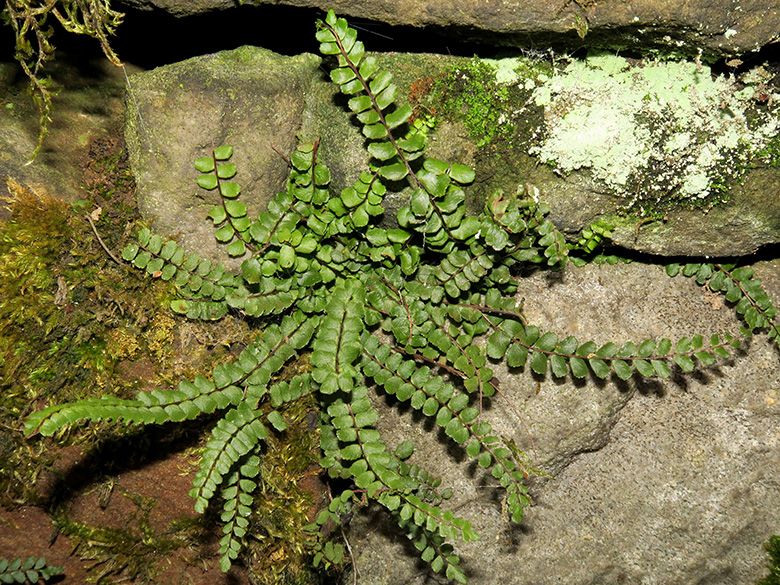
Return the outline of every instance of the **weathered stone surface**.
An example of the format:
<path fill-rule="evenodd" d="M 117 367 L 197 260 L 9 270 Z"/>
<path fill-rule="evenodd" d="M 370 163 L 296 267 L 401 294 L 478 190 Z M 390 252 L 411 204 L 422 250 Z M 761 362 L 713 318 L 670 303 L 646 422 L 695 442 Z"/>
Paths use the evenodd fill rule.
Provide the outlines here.
<path fill-rule="evenodd" d="M 780 446 L 776 430 L 779 420 L 777 348 L 761 336 L 733 360 L 690 376 L 674 376 L 666 381 L 588 381 L 538 379 L 529 372 L 501 373 L 501 388 L 518 408 L 524 425 L 500 397 L 495 397 L 483 415 L 495 428 L 496 435 L 511 437 L 530 454 L 528 435 L 533 437 L 538 457 L 533 461 L 555 478 L 532 482 L 532 503 L 521 526 L 510 526 L 501 510 L 501 489 L 482 470 L 468 463 L 458 449 L 448 449 L 444 433 L 430 433 L 416 416 L 394 406 L 381 406 L 380 422 L 393 445 L 410 437 L 419 445 L 412 460 L 439 475 L 456 494 L 447 504 L 471 522 L 483 540 L 458 547 L 472 585 L 527 585 L 629 583 L 700 583 L 738 585 L 753 582 L 765 574 L 763 544 L 777 529 L 780 517 L 776 501 L 780 480 Z M 716 332 L 738 327 L 733 314 L 716 295 L 705 293 L 687 279 L 668 279 L 659 266 L 637 264 L 567 269 L 561 282 L 541 273 L 520 282 L 528 319 L 545 329 L 603 342 Z M 362 582 L 380 585 L 422 584 L 430 581 L 409 543 L 383 514 L 372 511 L 354 521 L 349 535 Z M 756 267 L 775 299 L 778 295 L 778 261 Z"/>
<path fill-rule="evenodd" d="M 219 196 L 214 193 L 212 198 L 195 184 L 198 173 L 193 166 L 194 159 L 207 155 L 212 148 L 225 144 L 235 145 L 236 151 L 233 160 L 241 171 L 236 180 L 243 188 L 242 201 L 254 212 L 282 187 L 288 173 L 286 157 L 295 145 L 295 136 L 300 127 L 304 108 L 304 96 L 319 64 L 319 58 L 312 55 L 285 57 L 256 47 L 242 47 L 235 50 L 193 59 L 135 75 L 130 79 L 126 136 L 130 158 L 136 177 L 141 213 L 153 220 L 153 229 L 165 236 L 181 235 L 179 242 L 184 248 L 209 257 L 221 256 L 206 215 Z"/>
<path fill-rule="evenodd" d="M 695 375 L 663 382 L 627 383 L 539 379 L 527 372 L 502 373 L 502 388 L 516 405 L 522 420 L 497 397 L 486 403 L 485 417 L 531 454 L 529 435 L 535 440 L 536 464 L 554 475 L 554 479 L 532 483 L 533 504 L 520 528 L 509 527 L 501 513 L 501 492 L 440 435 L 408 411 L 393 421 L 397 406 L 383 408 L 382 427 L 391 443 L 411 436 L 418 444 L 416 460 L 445 478 L 445 484 L 456 488 L 453 502 L 483 535 L 480 544 L 460 548 L 473 584 L 626 583 L 705 583 L 723 585 L 751 583 L 765 572 L 762 545 L 780 524 L 778 454 L 779 382 L 776 347 L 760 336 L 733 361 Z M 567 270 L 561 282 L 541 272 L 521 282 L 528 319 L 548 329 L 598 341 L 686 335 L 736 329 L 734 317 L 717 296 L 704 293 L 687 279 L 667 279 L 659 267 L 635 264 Z M 157 163 L 136 159 L 136 171 L 167 173 L 179 163 L 186 171 L 171 190 L 157 192 L 162 200 L 182 189 L 197 195 L 191 161 L 214 141 L 249 140 L 231 133 L 253 87 L 231 76 L 238 110 L 219 105 L 227 121 L 199 134 L 192 113 L 199 110 L 194 89 L 188 102 L 172 93 L 187 79 L 183 76 L 160 89 L 146 88 L 133 76 L 134 96 L 149 92 L 140 101 L 145 138 L 198 136 L 197 151 L 168 154 Z M 357 553 L 363 583 L 420 583 L 430 581 L 405 538 L 386 528 L 392 521 L 384 514 L 356 520 L 349 537 Z M 71 122 L 53 125 L 75 146 L 81 143 L 78 118 L 88 119 L 91 130 L 105 132 L 111 125 L 100 128 L 101 114 L 114 114 L 123 83 L 114 81 L 108 102 L 97 91 L 72 111 Z M 330 118 L 303 107 L 300 120 L 307 138 L 337 123 L 357 150 L 361 145 L 360 134 L 336 104 Z M 463 140 L 461 128 L 455 123 L 444 126 L 438 136 L 456 135 L 460 140 L 433 142 L 444 158 L 486 163 L 488 156 Z M 74 159 L 53 158 L 40 163 L 57 162 L 54 178 L 39 178 L 45 190 L 78 198 L 78 181 L 66 172 Z M 310 56 L 302 60 L 301 88 L 312 80 L 306 99 L 326 107 L 328 90 Z M 178 134 L 175 124 L 151 125 L 160 115 L 150 105 L 154 103 L 186 104 L 187 131 Z M 757 266 L 774 299 L 780 298 L 780 264 L 776 261 Z M 566 214 L 595 204 L 570 181 L 562 183 L 572 202 Z M 12 142 L 34 144 L 35 119 L 26 117 Z M 204 241 L 213 241 L 203 213 L 181 221 L 180 226 L 203 226 Z M 340 152 L 334 137 L 332 158 L 364 163 L 360 155 Z M 546 167 L 538 167 L 538 174 L 528 176 L 550 193 L 562 190 L 545 184 Z M 3 150 L 20 170 L 29 150 L 12 151 Z M 256 172 L 253 161 L 240 161 L 242 172 Z M 753 209 L 766 204 L 757 189 Z M 246 197 L 260 188 L 245 183 Z M 733 215 L 734 222 L 744 219 L 748 209 Z M 507 185 L 524 177 L 507 175 Z M 155 186 L 159 177 L 151 176 L 145 184 Z M 341 162 L 342 168 L 354 170 L 352 162 Z M 638 233 L 654 228 L 654 224 L 644 224 Z M 130 124 L 139 124 L 132 110 Z M 423 62 L 415 71 L 430 67 Z"/>
<path fill-rule="evenodd" d="M 525 46 L 536 44 L 578 47 L 584 44 L 626 48 L 664 47 L 693 54 L 700 48 L 716 54 L 739 54 L 756 50 L 777 40 L 780 21 L 780 3 L 776 0 L 744 0 L 737 5 L 731 0 L 706 0 L 683 2 L 672 0 L 647 0 L 627 2 L 622 0 L 586 1 L 571 0 L 507 2 L 503 0 L 453 0 L 445 3 L 440 0 L 400 0 L 389 2 L 366 0 L 252 0 L 252 4 L 286 5 L 327 10 L 332 8 L 339 14 L 404 26 L 435 27 L 453 35 L 504 45 Z M 235 3 L 229 0 L 123 0 L 122 4 L 139 9 L 162 9 L 178 17 L 234 7 Z"/>

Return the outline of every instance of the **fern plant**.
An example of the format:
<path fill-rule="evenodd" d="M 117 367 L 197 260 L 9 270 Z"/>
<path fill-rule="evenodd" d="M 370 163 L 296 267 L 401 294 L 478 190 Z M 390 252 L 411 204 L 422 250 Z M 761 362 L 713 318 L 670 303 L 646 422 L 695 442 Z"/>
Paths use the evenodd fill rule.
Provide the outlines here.
<path fill-rule="evenodd" d="M 7 558 L 0 558 L 0 583 L 17 583 L 21 584 L 28 583 L 32 584 L 37 583 L 41 580 L 47 581 L 53 577 L 63 573 L 63 567 L 54 566 L 48 565 L 44 557 L 36 558 L 31 556 L 26 559 L 17 558 L 9 561 Z"/>
<path fill-rule="evenodd" d="M 770 336 L 778 337 L 773 304 L 749 271 L 717 264 L 694 264 L 669 268 L 725 293 L 747 324 L 738 335 L 723 334 L 602 345 L 546 332 L 527 322 L 516 299 L 516 269 L 528 263 L 561 270 L 571 258 L 580 263 L 593 258 L 595 249 L 609 234 L 608 226 L 597 222 L 571 245 L 546 217 L 549 209 L 531 186 L 511 198 L 496 192 L 479 216 L 466 215 L 464 188 L 476 178 L 472 168 L 426 156 L 427 136 L 410 122 L 411 107 L 396 104 L 397 88 L 344 20 L 329 12 L 316 31 L 322 54 L 333 58 L 332 80 L 348 98 L 347 105 L 361 126 L 372 161 L 350 186 L 335 194 L 329 189 L 330 173 L 319 157 L 319 140 L 299 145 L 290 157 L 291 171 L 286 185 L 254 219 L 247 215 L 230 146 L 222 146 L 195 162 L 200 187 L 215 194 L 217 202 L 208 214 L 228 255 L 244 259 L 237 275 L 144 229 L 122 252 L 123 259 L 151 276 L 174 282 L 180 294 L 170 307 L 190 319 L 216 320 L 233 310 L 266 323 L 261 340 L 247 347 L 233 363 L 216 367 L 210 376 L 180 382 L 177 388 L 141 392 L 133 401 L 109 396 L 49 407 L 28 417 L 26 432 L 50 435 L 67 425 L 85 420 L 106 420 L 130 424 L 161 424 L 219 411 L 221 418 L 211 432 L 191 492 L 200 513 L 220 499 L 224 529 L 220 550 L 224 571 L 239 555 L 249 524 L 265 438 L 287 427 L 279 406 L 308 394 L 314 395 L 320 407 L 321 467 L 335 482 L 327 505 L 307 528 L 315 565 L 343 564 L 345 547 L 325 537 L 357 507 L 373 500 L 385 507 L 431 568 L 461 583 L 467 582 L 452 543 L 479 539 L 468 521 L 441 506 L 451 493 L 424 470 L 405 461 L 414 447 L 406 441 L 393 452 L 375 427 L 379 415 L 370 398 L 371 388 L 387 393 L 430 418 L 503 486 L 510 520 L 520 523 L 528 500 L 526 460 L 512 442 L 502 441 L 480 417 L 483 399 L 499 391 L 491 366 L 496 361 L 558 378 L 669 376 L 675 364 L 684 371 L 715 362 L 754 330 L 768 327 Z M 392 227 L 380 222 L 386 191 L 408 184 L 409 198 Z M 307 353 L 310 370 L 281 381 L 283 365 Z"/>

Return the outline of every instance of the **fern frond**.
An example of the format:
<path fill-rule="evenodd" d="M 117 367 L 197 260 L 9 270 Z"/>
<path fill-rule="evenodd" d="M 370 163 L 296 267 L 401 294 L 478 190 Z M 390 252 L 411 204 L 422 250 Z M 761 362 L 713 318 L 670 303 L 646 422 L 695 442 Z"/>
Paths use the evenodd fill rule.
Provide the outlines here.
<path fill-rule="evenodd" d="M 754 271 L 748 267 L 737 267 L 732 264 L 690 263 L 685 265 L 673 264 L 667 266 L 666 271 L 669 276 L 680 274 L 695 279 L 698 285 L 705 285 L 715 292 L 721 292 L 729 303 L 735 303 L 734 308 L 748 326 L 745 333 L 749 334 L 761 329 L 767 329 L 770 339 L 777 339 L 780 335 L 780 324 L 776 321 L 777 309 L 764 289 L 760 280 L 754 277 Z"/>
<path fill-rule="evenodd" d="M 126 424 L 162 424 L 168 420 L 168 413 L 161 407 L 151 409 L 139 400 L 126 400 L 109 396 L 93 399 L 87 399 L 74 403 L 69 403 L 51 406 L 30 415 L 25 421 L 25 433 L 29 436 L 39 433 L 45 436 L 50 436 L 60 429 L 67 425 L 86 420 L 97 421 L 111 421 L 122 422 Z"/>
<path fill-rule="evenodd" d="M 463 585 L 467 583 L 467 578 L 459 566 L 460 558 L 453 553 L 453 548 L 439 535 L 414 522 L 412 518 L 404 518 L 398 515 L 399 525 L 421 555 L 422 559 L 430 564 L 432 571 L 441 572 L 443 568 L 447 578 Z"/>
<path fill-rule="evenodd" d="M 356 40 L 357 32 L 349 27 L 345 19 L 336 17 L 330 10 L 324 22 L 320 22 L 316 38 L 321 42 L 320 53 L 337 56 L 338 67 L 331 71 L 331 78 L 345 95 L 352 96 L 347 105 L 362 125 L 363 134 L 369 141 L 367 149 L 374 159 L 376 174 L 387 181 L 397 182 L 409 177 L 415 188 L 410 206 L 403 208 L 397 216 L 401 228 L 411 228 L 425 236 L 426 246 L 449 253 L 454 245 L 451 239 L 461 234 L 455 229 L 464 215 L 463 194 L 456 184 L 469 184 L 474 178 L 474 171 L 465 165 L 447 163 L 433 159 L 425 159 L 420 170 L 415 169 L 411 163 L 421 157 L 427 144 L 424 134 L 417 132 L 403 134 L 397 130 L 411 117 L 412 109 L 407 105 L 395 106 L 397 89 L 389 72 L 381 70 L 375 58 L 366 55 L 362 42 Z M 342 202 L 346 196 L 346 208 L 352 207 L 351 202 L 357 203 L 360 189 L 351 189 L 342 194 Z M 357 213 L 355 225 L 359 226 L 372 214 L 369 207 L 365 213 Z M 377 194 L 377 206 L 381 195 Z"/>
<path fill-rule="evenodd" d="M 225 296 L 236 293 L 237 280 L 232 274 L 226 274 L 223 266 L 201 258 L 196 254 L 186 255 L 185 251 L 173 240 L 163 241 L 159 235 L 151 233 L 147 227 L 139 231 L 136 242 L 129 243 L 122 252 L 122 258 L 131 263 L 137 268 L 145 270 L 151 276 L 165 280 L 172 280 L 184 298 L 171 301 L 171 309 L 194 319 L 216 320 L 227 314 L 228 306 Z"/>
<path fill-rule="evenodd" d="M 324 394 L 332 394 L 338 391 L 351 392 L 360 375 L 353 364 L 360 354 L 361 349 L 360 338 L 364 325 L 362 321 L 365 291 L 361 283 L 353 278 L 334 289 L 313 343 L 310 362 L 313 367 L 312 377 L 319 385 L 319 391 Z"/>
<path fill-rule="evenodd" d="M 301 349 L 307 346 L 317 327 L 317 317 L 308 317 L 299 311 L 283 318 L 281 324 L 269 326 L 263 339 L 248 346 L 234 363 L 215 367 L 212 380 L 198 375 L 192 382 L 181 381 L 176 390 L 155 389 L 149 392 L 140 392 L 134 401 L 108 396 L 52 406 L 32 414 L 25 422 L 25 432 L 30 435 L 38 433 L 49 436 L 66 425 L 85 420 L 105 420 L 133 424 L 160 424 L 192 419 L 203 413 L 210 413 L 249 399 L 258 400 L 267 390 L 267 385 L 275 373 Z"/>
<path fill-rule="evenodd" d="M 341 445 L 335 455 L 347 477 L 353 478 L 355 485 L 392 512 L 397 512 L 404 520 L 413 517 L 415 523 L 446 538 L 459 537 L 466 541 L 477 539 L 468 522 L 427 502 L 409 491 L 418 483 L 407 476 L 400 476 L 398 460 L 387 449 L 379 433 L 370 427 L 377 421 L 377 414 L 370 404 L 365 387 L 356 388 L 350 403 L 338 402 L 328 407 L 328 415 Z"/>
<path fill-rule="evenodd" d="M 394 352 L 390 346 L 384 345 L 372 336 L 364 335 L 363 341 L 364 345 L 362 360 L 363 371 L 390 394 L 431 418 L 458 444 L 464 444 L 471 439 L 467 447 L 468 454 L 472 457 L 478 457 L 478 463 L 485 468 L 493 466 L 491 472 L 507 491 L 507 506 L 513 520 L 518 522 L 522 517 L 524 507 L 528 504 L 527 489 L 523 484 L 524 474 L 512 460 L 511 451 L 500 446 L 498 437 L 490 435 L 492 429 L 488 423 L 478 421 L 479 409 L 469 405 L 471 400 L 468 394 L 458 392 L 452 384 L 445 382 L 441 376 L 433 375 L 427 366 L 419 367 L 413 359 L 404 360 L 400 353 Z"/>
<path fill-rule="evenodd" d="M 695 359 L 704 365 L 713 365 L 717 357 L 728 358 L 728 348 L 738 347 L 741 339 L 725 332 L 722 336 L 714 333 L 706 346 L 701 335 L 681 338 L 674 346 L 671 340 L 664 338 L 657 342 L 651 339 L 645 340 L 638 346 L 631 341 L 619 347 L 612 342 L 599 346 L 593 341 L 581 343 L 572 335 L 562 340 L 553 332 L 541 333 L 538 327 L 524 324 L 518 319 L 500 319 L 483 314 L 482 318 L 488 322 L 493 332 L 488 339 L 487 354 L 493 359 L 505 359 L 509 367 L 523 368 L 527 362 L 533 372 L 545 376 L 549 365 L 552 375 L 559 378 L 571 374 L 576 378 L 585 378 L 591 371 L 596 377 L 604 379 L 613 373 L 622 380 L 630 378 L 635 372 L 644 377 L 660 376 L 665 379 L 671 375 L 670 362 L 677 364 L 685 373 L 695 369 Z"/>
<path fill-rule="evenodd" d="M 216 190 L 220 197 L 220 203 L 209 211 L 209 216 L 218 228 L 215 233 L 215 237 L 219 242 L 227 244 L 227 252 L 230 256 L 239 257 L 249 252 L 255 252 L 249 232 L 251 222 L 247 214 L 247 208 L 245 204 L 236 200 L 240 193 L 240 187 L 237 183 L 228 181 L 236 175 L 237 167 L 234 163 L 226 162 L 231 158 L 233 150 L 231 146 L 221 146 L 211 151 L 213 155 L 195 160 L 195 166 L 202 174 L 196 179 L 199 186 L 207 190 Z"/>
<path fill-rule="evenodd" d="M 52 578 L 63 573 L 65 568 L 58 566 L 54 566 L 48 565 L 44 557 L 36 558 L 31 556 L 26 559 L 17 558 L 9 561 L 7 558 L 0 558 L 0 583 L 16 583 L 21 584 L 28 583 L 32 584 L 37 583 L 41 580 L 47 581 Z"/>
<path fill-rule="evenodd" d="M 252 409 L 247 402 L 242 402 L 235 408 L 228 411 L 211 432 L 211 438 L 207 443 L 190 494 L 195 500 L 195 510 L 199 513 L 204 513 L 211 498 L 223 483 L 223 479 L 230 471 L 240 458 L 258 448 L 261 441 L 268 437 L 270 431 L 261 423 L 262 411 Z"/>
<path fill-rule="evenodd" d="M 249 524 L 249 517 L 252 511 L 251 507 L 254 499 L 252 494 L 257 489 L 257 483 L 253 480 L 260 472 L 260 458 L 255 455 L 251 455 L 225 479 L 221 491 L 221 495 L 224 501 L 221 519 L 224 523 L 223 530 L 224 535 L 220 540 L 219 554 L 221 555 L 220 566 L 223 572 L 227 572 L 231 567 L 232 561 L 236 559 L 242 547 L 242 541 L 247 531 Z"/>

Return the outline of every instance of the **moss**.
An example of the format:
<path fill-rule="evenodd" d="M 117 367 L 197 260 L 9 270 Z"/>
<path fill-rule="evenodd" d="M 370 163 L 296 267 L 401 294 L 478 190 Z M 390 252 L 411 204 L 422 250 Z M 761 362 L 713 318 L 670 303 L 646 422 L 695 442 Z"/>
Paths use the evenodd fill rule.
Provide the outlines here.
<path fill-rule="evenodd" d="M 122 489 L 114 489 L 113 481 L 109 480 L 100 487 L 106 499 L 111 496 L 125 498 L 135 511 L 127 516 L 123 527 L 103 527 L 75 521 L 69 517 L 64 505 L 53 512 L 53 521 L 56 529 L 62 534 L 70 538 L 73 543 L 73 553 L 89 563 L 90 581 L 106 585 L 114 582 L 110 575 L 122 574 L 116 582 L 131 580 L 139 585 L 156 583 L 158 575 L 165 570 L 165 558 L 179 548 L 192 548 L 204 532 L 202 519 L 180 519 L 171 523 L 167 530 L 158 532 L 153 529 L 149 516 L 155 506 L 153 499 Z"/>
<path fill-rule="evenodd" d="M 318 572 L 311 567 L 303 527 L 313 520 L 317 504 L 312 489 L 318 487 L 319 434 L 317 430 L 317 413 L 313 398 L 309 396 L 287 404 L 280 410 L 289 426 L 283 433 L 273 434 L 266 442 L 267 450 L 262 459 L 259 494 L 255 498 L 253 513 L 255 525 L 253 531 L 259 542 L 250 544 L 249 551 L 251 559 L 250 574 L 253 582 L 259 585 L 300 585 L 319 581 Z"/>
<path fill-rule="evenodd" d="M 761 150 L 758 151 L 757 158 L 759 161 L 772 167 L 780 167 L 780 134 L 770 139 Z"/>
<path fill-rule="evenodd" d="M 484 146 L 499 138 L 511 136 L 513 127 L 505 112 L 510 99 L 510 89 L 506 86 L 496 82 L 496 68 L 476 57 L 462 66 L 458 66 L 437 80 L 431 89 L 430 97 L 431 109 L 437 114 L 449 119 L 463 121 L 470 137 L 478 146 Z"/>
<path fill-rule="evenodd" d="M 215 364 L 227 361 L 255 337 L 245 320 L 228 316 L 218 324 L 176 320 L 167 307 L 172 293 L 171 284 L 147 280 L 134 268 L 116 265 L 99 245 L 85 216 L 99 207 L 103 210 L 93 220 L 108 248 L 117 250 L 138 221 L 125 154 L 114 144 L 92 144 L 88 161 L 82 167 L 87 198 L 72 206 L 9 181 L 11 218 L 0 226 L 0 423 L 0 490 L 3 506 L 37 503 L 50 509 L 57 529 L 74 541 L 76 555 L 90 562 L 93 580 L 110 584 L 113 573 L 140 583 L 153 583 L 164 566 L 163 559 L 178 548 L 198 545 L 216 518 L 179 519 L 166 530 L 154 531 L 148 521 L 155 500 L 115 487 L 111 474 L 128 471 L 123 465 L 139 466 L 158 457 L 162 446 L 153 429 L 108 428 L 103 425 L 74 428 L 60 436 L 59 444 L 83 444 L 93 480 L 101 477 L 107 500 L 112 494 L 131 501 L 136 510 L 124 526 L 102 526 L 87 518 L 72 518 L 67 504 L 75 495 L 62 477 L 47 494 L 37 492 L 36 477 L 51 467 L 57 455 L 41 440 L 27 439 L 11 430 L 32 408 L 110 393 L 130 397 L 141 387 L 169 387 L 181 379 L 209 373 Z M 310 399 L 290 404 L 282 411 L 290 427 L 270 440 L 262 474 L 263 498 L 257 498 L 257 540 L 252 544 L 254 583 L 311 583 L 320 579 L 309 570 L 301 528 L 311 520 L 312 496 L 303 486 L 316 472 L 318 437 L 307 422 Z M 166 441 L 203 432 L 211 420 L 166 436 Z M 304 358 L 289 368 L 308 368 Z"/>
<path fill-rule="evenodd" d="M 780 585 L 780 536 L 776 535 L 771 537 L 765 546 L 766 551 L 769 557 L 768 568 L 769 574 L 756 583 L 759 585 Z"/>

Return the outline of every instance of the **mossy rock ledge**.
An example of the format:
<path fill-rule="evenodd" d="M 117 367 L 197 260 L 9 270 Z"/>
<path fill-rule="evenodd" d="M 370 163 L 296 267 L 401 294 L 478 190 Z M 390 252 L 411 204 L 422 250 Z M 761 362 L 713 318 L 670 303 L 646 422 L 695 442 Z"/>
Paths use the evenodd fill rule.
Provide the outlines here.
<path fill-rule="evenodd" d="M 693 54 L 700 48 L 712 54 L 739 54 L 756 50 L 778 39 L 780 14 L 775 4 L 760 0 L 743 0 L 737 4 L 729 0 L 693 0 L 682 2 L 671 0 L 599 0 L 525 0 L 519 3 L 502 0 L 395 0 L 387 3 L 368 0 L 223 0 L 123 0 L 123 5 L 145 11 L 153 8 L 177 17 L 234 9 L 240 4 L 245 19 L 254 17 L 250 7 L 257 7 L 257 20 L 263 19 L 263 8 L 282 5 L 319 12 L 331 9 L 344 16 L 397 26 L 428 27 L 453 38 L 465 38 L 498 45 L 518 46 L 541 45 L 573 48 L 592 46 L 628 49 L 666 48 Z"/>

